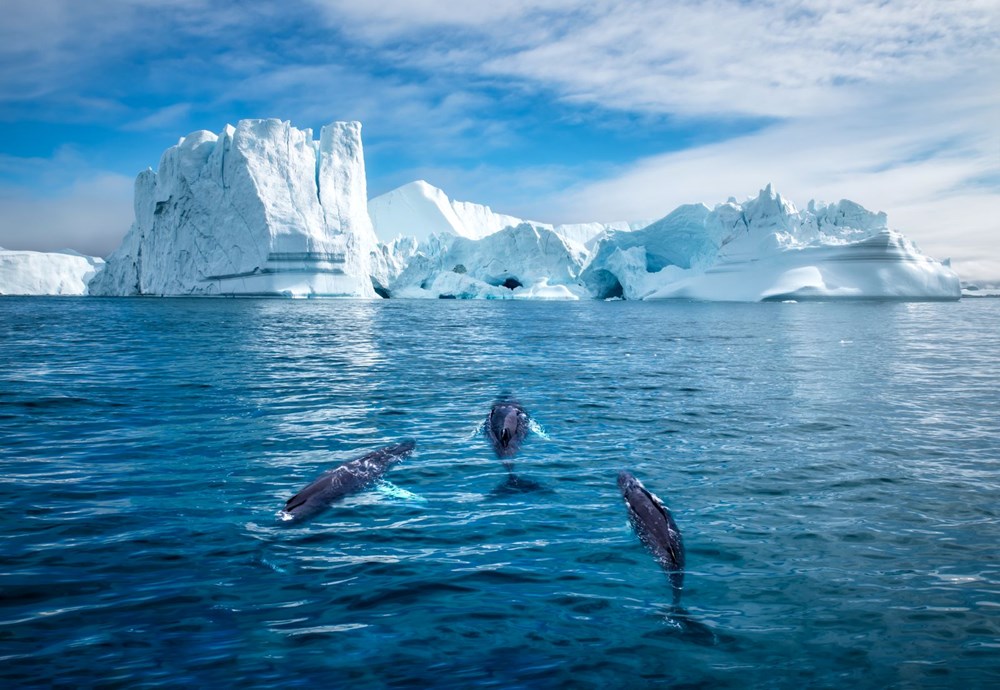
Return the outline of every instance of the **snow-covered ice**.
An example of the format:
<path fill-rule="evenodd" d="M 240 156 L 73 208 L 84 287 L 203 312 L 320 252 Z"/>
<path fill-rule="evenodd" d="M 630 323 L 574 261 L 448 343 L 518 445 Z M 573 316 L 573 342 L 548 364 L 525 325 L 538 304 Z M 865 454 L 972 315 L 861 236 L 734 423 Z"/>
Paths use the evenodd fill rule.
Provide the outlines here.
<path fill-rule="evenodd" d="M 409 236 L 425 242 L 432 234 L 444 234 L 475 240 L 499 231 L 506 227 L 519 225 L 525 221 L 515 217 L 496 213 L 488 206 L 452 200 L 441 190 L 422 180 L 417 180 L 372 199 L 367 204 L 375 231 L 380 241 L 387 243 L 399 236 Z"/>
<path fill-rule="evenodd" d="M 488 206 L 474 203 L 453 200 L 442 190 L 420 179 L 405 185 L 370 200 L 368 206 L 375 232 L 381 242 L 388 243 L 400 236 L 410 236 L 422 243 L 435 234 L 461 237 L 474 240 L 483 238 L 509 227 L 515 227 L 525 223 L 552 231 L 568 242 L 585 249 L 604 233 L 611 231 L 627 231 L 648 225 L 649 221 L 598 223 L 552 224 L 523 219 L 495 212 Z"/>
<path fill-rule="evenodd" d="M 372 279 L 381 258 L 368 214 L 366 181 L 359 122 L 336 122 L 322 128 L 319 141 L 313 141 L 312 129 L 299 130 L 282 120 L 242 120 L 217 135 L 207 131 L 194 132 L 163 153 L 157 173 L 149 169 L 138 176 L 135 186 L 135 222 L 119 248 L 108 258 L 107 267 L 91 284 L 92 295 L 274 295 L 294 297 L 323 296 L 375 297 Z"/>
<path fill-rule="evenodd" d="M 59 252 L 45 252 L 6 250 L 0 248 L 0 295 L 88 295 L 88 282 L 104 267 L 104 259 L 86 256 L 70 250 Z"/>
<path fill-rule="evenodd" d="M 733 198 L 712 208 L 699 203 L 681 206 L 660 220 L 646 224 L 589 224 L 562 226 L 525 222 L 498 230 L 494 226 L 511 219 L 482 206 L 451 201 L 445 193 L 421 181 L 373 201 L 370 208 L 394 207 L 398 223 L 380 230 L 383 237 L 409 227 L 418 234 L 411 239 L 397 238 L 382 247 L 386 276 L 378 278 L 394 297 L 516 298 L 683 299 L 739 301 L 826 299 L 959 299 L 959 281 L 949 265 L 924 256 L 912 242 L 888 227 L 886 214 L 871 212 L 846 199 L 834 204 L 810 202 L 802 212 L 767 185 L 756 197 L 740 203 Z M 400 199 L 413 213 L 411 225 L 405 225 Z M 439 222 L 445 216 L 462 221 Z"/>
<path fill-rule="evenodd" d="M 870 212 L 850 200 L 827 205 L 812 202 L 801 212 L 768 186 L 755 198 L 740 204 L 733 199 L 712 209 L 699 205 L 684 206 L 646 228 L 635 232 L 611 234 L 599 242 L 580 278 L 595 297 L 623 296 L 627 299 L 683 299 L 740 301 L 826 299 L 959 299 L 959 280 L 948 265 L 923 255 L 911 241 L 888 228 L 886 214 Z"/>
<path fill-rule="evenodd" d="M 578 297 L 585 292 L 578 282 L 578 275 L 586 256 L 582 248 L 566 241 L 549 228 L 522 223 L 475 240 L 449 235 L 434 235 L 418 245 L 407 261 L 407 266 L 389 284 L 392 297 L 440 297 L 502 299 L 518 297 L 564 298 Z M 413 244 L 401 244 L 401 250 L 410 252 Z"/>
<path fill-rule="evenodd" d="M 712 208 L 702 204 L 683 205 L 656 222 L 553 224 L 522 220 L 479 204 L 452 200 L 444 191 L 419 180 L 368 201 L 360 123 L 338 121 L 322 128 L 318 142 L 310 129 L 299 130 L 282 120 L 242 120 L 218 133 L 194 131 L 162 154 L 158 169 L 141 172 L 135 183 L 135 222 L 102 271 L 100 260 L 69 254 L 0 252 L 0 294 L 87 294 L 106 295 L 244 295 L 486 299 L 682 299 L 739 301 L 829 299 L 959 299 L 960 282 L 948 264 L 924 256 L 912 242 L 888 226 L 887 217 L 846 200 L 831 204 L 810 202 L 802 212 L 768 186 L 743 203 L 733 198 Z"/>

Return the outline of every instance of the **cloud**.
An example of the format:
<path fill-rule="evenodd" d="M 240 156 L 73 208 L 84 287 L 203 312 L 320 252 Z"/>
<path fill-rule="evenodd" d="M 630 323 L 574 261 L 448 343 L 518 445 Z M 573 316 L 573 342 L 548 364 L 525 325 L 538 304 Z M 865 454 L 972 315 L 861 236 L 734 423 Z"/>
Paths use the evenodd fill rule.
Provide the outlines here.
<path fill-rule="evenodd" d="M 153 111 L 128 124 L 123 125 L 122 129 L 128 131 L 141 131 L 169 129 L 176 132 L 180 129 L 179 125 L 187 121 L 193 106 L 189 103 L 176 103 Z"/>
<path fill-rule="evenodd" d="M 953 255 L 960 271 L 1000 278 L 1000 258 L 994 260 L 998 223 L 995 210 L 1000 203 L 1000 40 L 1000 14 L 993 0 L 957 3 L 778 0 L 750 3 L 725 0 L 662 3 L 650 0 L 520 3 L 443 2 L 431 4 L 397 1 L 369 4 L 317 0 L 330 18 L 347 24 L 365 40 L 424 68 L 531 91 L 583 109 L 652 114 L 712 126 L 727 118 L 770 118 L 771 125 L 719 141 L 580 173 L 575 184 L 561 190 L 539 175 L 535 202 L 524 203 L 525 192 L 511 194 L 513 171 L 497 171 L 496 185 L 481 200 L 503 211 L 520 204 L 520 215 L 558 222 L 660 217 L 681 203 L 722 201 L 731 195 L 748 196 L 768 182 L 800 204 L 813 197 L 835 200 L 846 197 L 889 213 L 890 221 L 938 257 Z"/>
<path fill-rule="evenodd" d="M 402 41 L 408 50 L 399 56 L 435 69 L 517 80 L 568 101 L 615 109 L 687 115 L 737 115 L 791 117 L 861 106 L 856 85 L 894 84 L 915 80 L 940 79 L 984 63 L 983 75 L 996 64 L 1000 19 L 992 0 L 961 3 L 929 3 L 912 0 L 875 4 L 861 0 L 805 0 L 750 3 L 727 0 L 664 3 L 656 0 L 513 2 L 408 2 L 356 3 L 337 0 L 316 0 L 330 21 L 348 22 L 358 36 L 383 47 Z M 425 50 L 409 50 L 419 43 Z"/>

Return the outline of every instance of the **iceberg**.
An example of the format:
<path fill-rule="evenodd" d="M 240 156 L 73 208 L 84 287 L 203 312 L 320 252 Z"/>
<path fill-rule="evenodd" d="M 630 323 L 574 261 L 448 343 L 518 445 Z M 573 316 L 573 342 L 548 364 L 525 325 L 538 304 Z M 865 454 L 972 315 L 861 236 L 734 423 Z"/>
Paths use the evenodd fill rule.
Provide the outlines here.
<path fill-rule="evenodd" d="M 135 220 L 120 247 L 108 257 L 107 267 L 90 282 L 91 295 L 252 295 L 302 297 L 325 296 L 376 297 L 374 278 L 383 262 L 367 210 L 367 188 L 359 122 L 335 122 L 322 128 L 319 140 L 313 140 L 312 129 L 300 130 L 278 119 L 248 119 L 224 128 L 218 135 L 204 130 L 192 133 L 164 152 L 157 171 L 140 172 L 135 184 Z"/>
<path fill-rule="evenodd" d="M 402 242 L 394 246 L 397 252 L 407 252 L 406 267 L 390 280 L 389 291 L 392 297 L 507 299 L 518 297 L 559 298 L 578 298 L 586 293 L 579 284 L 578 277 L 587 253 L 578 246 L 565 240 L 548 227 L 522 223 L 475 240 L 448 234 L 432 235 L 422 243 Z M 398 265 L 402 263 L 391 251 L 387 254 L 390 263 Z"/>
<path fill-rule="evenodd" d="M 593 296 L 601 298 L 745 301 L 851 299 L 957 300 L 962 295 L 958 278 L 948 264 L 923 255 L 913 242 L 888 227 L 885 213 L 874 213 L 847 199 L 830 205 L 812 202 L 801 212 L 767 186 L 754 198 L 741 204 L 732 199 L 711 209 L 703 205 L 682 206 L 664 218 L 643 229 L 627 233 L 611 233 L 599 241 L 581 275 L 581 281 Z"/>
<path fill-rule="evenodd" d="M 442 190 L 423 180 L 417 180 L 369 200 L 368 208 L 376 234 L 381 242 L 388 243 L 401 236 L 413 237 L 419 242 L 426 242 L 433 235 L 455 236 L 472 240 L 481 239 L 509 227 L 515 227 L 525 223 L 552 231 L 566 241 L 586 248 L 607 231 L 628 231 L 649 225 L 648 221 L 629 222 L 561 224 L 556 225 L 523 219 L 495 212 L 488 206 L 474 203 L 453 200 Z"/>
<path fill-rule="evenodd" d="M 433 234 L 449 235 L 475 240 L 499 231 L 506 227 L 519 225 L 525 221 L 516 217 L 495 213 L 489 206 L 451 200 L 443 191 L 420 179 L 369 200 L 368 209 L 376 234 L 381 241 L 386 243 L 400 236 L 414 237 L 418 241 L 426 241 Z"/>
<path fill-rule="evenodd" d="M 0 253 L 0 293 L 123 295 L 249 295 L 303 297 L 506 299 L 675 299 L 739 301 L 831 299 L 955 300 L 963 296 L 959 280 L 949 265 L 923 255 L 914 243 L 888 226 L 886 214 L 872 212 L 847 199 L 831 204 L 811 202 L 801 211 L 767 185 L 755 198 L 715 205 L 687 204 L 656 221 L 552 225 L 498 213 L 488 206 L 455 200 L 425 181 L 415 181 L 368 201 L 360 122 L 334 122 L 322 128 L 319 138 L 278 119 L 247 119 L 216 133 L 197 130 L 163 152 L 158 169 L 141 172 L 135 181 L 135 220 L 122 242 L 105 262 L 76 254 Z"/>
<path fill-rule="evenodd" d="M 712 209 L 702 204 L 685 205 L 641 229 L 628 224 L 583 224 L 575 240 L 567 237 L 566 227 L 527 222 L 468 238 L 453 230 L 425 235 L 423 239 L 399 237 L 383 247 L 383 261 L 390 269 L 384 280 L 392 297 L 483 299 L 673 299 L 739 301 L 847 299 L 955 300 L 961 296 L 958 278 L 947 264 L 924 256 L 913 242 L 888 227 L 886 213 L 874 213 L 847 199 L 833 204 L 812 202 L 801 212 L 767 185 L 756 197 L 739 204 L 733 197 Z M 438 189 L 432 196 L 447 199 Z"/>
<path fill-rule="evenodd" d="M 105 262 L 102 258 L 88 256 L 69 250 L 57 252 L 45 252 L 6 250 L 0 248 L 0 295 L 88 295 L 88 282 L 104 268 Z"/>

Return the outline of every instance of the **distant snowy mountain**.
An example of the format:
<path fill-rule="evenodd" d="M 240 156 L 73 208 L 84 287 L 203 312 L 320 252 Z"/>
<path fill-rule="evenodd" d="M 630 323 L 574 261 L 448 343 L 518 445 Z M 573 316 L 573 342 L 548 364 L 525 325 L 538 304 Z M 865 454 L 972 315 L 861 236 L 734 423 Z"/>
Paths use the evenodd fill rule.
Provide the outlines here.
<path fill-rule="evenodd" d="M 88 295 L 88 282 L 104 268 L 104 259 L 87 256 L 68 250 L 60 252 L 44 252 L 5 250 L 0 247 L 0 295 Z"/>
<path fill-rule="evenodd" d="M 108 258 L 107 267 L 91 284 L 92 295 L 209 295 L 342 296 L 375 297 L 371 276 L 380 258 L 367 210 L 366 180 L 359 123 L 336 122 L 324 127 L 318 142 L 313 140 L 311 129 L 298 130 L 283 120 L 242 120 L 217 135 L 207 131 L 194 132 L 164 152 L 157 172 L 145 171 L 135 181 L 135 222 L 119 248 Z"/>

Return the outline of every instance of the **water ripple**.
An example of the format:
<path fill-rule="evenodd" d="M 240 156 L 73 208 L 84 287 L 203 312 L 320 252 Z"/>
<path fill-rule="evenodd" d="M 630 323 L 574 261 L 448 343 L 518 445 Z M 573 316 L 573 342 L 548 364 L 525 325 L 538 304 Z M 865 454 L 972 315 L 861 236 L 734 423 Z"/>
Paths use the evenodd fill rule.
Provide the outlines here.
<path fill-rule="evenodd" d="M 0 301 L 0 509 L 0 655 L 4 685 L 285 686 L 324 685 L 469 687 L 802 686 L 994 686 L 1000 684 L 1000 566 L 996 549 L 1000 494 L 1000 432 L 996 423 L 1000 301 L 923 304 L 574 304 L 223 300 L 4 299 Z M 283 501 L 320 473 L 374 447 L 406 436 L 418 439 L 417 453 L 389 473 L 397 492 L 373 491 L 349 497 L 309 523 L 286 528 L 274 518 Z M 627 466 L 670 505 L 686 539 L 688 563 L 682 614 L 673 610 L 669 581 L 628 528 L 614 476 Z M 517 394 L 539 425 L 513 463 L 517 475 L 541 485 L 542 491 L 502 492 L 508 474 L 478 430 L 490 404 L 501 393 Z"/>

